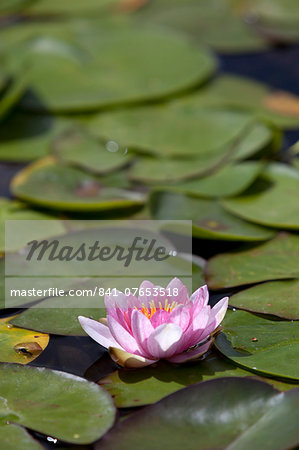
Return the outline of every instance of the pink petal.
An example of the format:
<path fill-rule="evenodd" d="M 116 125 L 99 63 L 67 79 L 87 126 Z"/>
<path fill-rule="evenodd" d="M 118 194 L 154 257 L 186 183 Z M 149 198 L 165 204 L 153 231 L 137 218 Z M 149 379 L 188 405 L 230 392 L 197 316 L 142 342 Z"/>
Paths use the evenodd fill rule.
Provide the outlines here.
<path fill-rule="evenodd" d="M 201 337 L 201 339 L 204 339 L 212 333 L 219 325 L 222 321 L 224 317 L 227 310 L 228 304 L 228 297 L 225 297 L 222 299 L 212 308 L 208 324 Z"/>
<path fill-rule="evenodd" d="M 121 348 L 112 335 L 108 327 L 97 321 L 83 316 L 79 316 L 78 319 L 82 327 L 87 334 L 93 339 L 101 345 L 107 348 L 112 346 L 114 347 Z"/>
<path fill-rule="evenodd" d="M 130 307 L 134 308 L 133 307 L 139 304 L 135 296 L 131 295 L 126 295 L 120 291 L 116 290 L 118 289 L 113 289 L 111 295 L 105 295 L 104 300 L 107 311 L 110 309 L 115 308 L 122 308 L 120 309 L 125 310 Z"/>
<path fill-rule="evenodd" d="M 166 323 L 169 321 L 169 313 L 162 309 L 158 309 L 153 315 L 150 320 L 153 327 L 156 328 L 161 325 L 161 324 Z"/>
<path fill-rule="evenodd" d="M 194 350 L 186 351 L 177 355 L 175 355 L 170 358 L 168 358 L 168 361 L 174 363 L 182 363 L 193 360 L 198 358 L 207 352 L 211 346 L 213 342 L 212 338 L 210 340 L 203 344 L 198 346 Z"/>
<path fill-rule="evenodd" d="M 140 293 L 138 297 L 140 308 L 143 305 L 147 307 L 150 307 L 150 303 L 154 301 L 155 305 L 158 306 L 160 301 L 164 307 L 164 305 L 166 297 L 165 294 L 160 295 L 159 290 L 161 289 L 166 290 L 160 286 L 156 285 L 155 285 L 149 281 L 145 280 L 141 284 L 139 288 Z M 148 295 L 149 290 L 150 291 L 150 295 Z"/>
<path fill-rule="evenodd" d="M 204 306 L 208 304 L 209 298 L 209 293 L 207 285 L 204 285 L 198 289 L 192 294 L 191 299 L 192 302 L 198 301 L 200 300 L 203 304 Z"/>
<path fill-rule="evenodd" d="M 173 278 L 167 286 L 166 291 L 171 293 L 167 294 L 168 302 L 168 303 L 172 303 L 174 301 L 180 304 L 186 304 L 189 300 L 189 295 L 187 287 L 177 278 Z M 178 289 L 178 294 L 174 296 L 174 289 Z"/>
<path fill-rule="evenodd" d="M 156 328 L 152 334 L 149 337 L 147 341 L 147 345 L 149 353 L 153 358 L 159 359 L 164 358 L 168 358 L 174 354 L 175 354 L 178 347 L 181 339 L 183 335 L 183 331 L 178 325 L 169 323 L 167 324 L 163 324 Z"/>
<path fill-rule="evenodd" d="M 150 359 L 140 356 L 123 351 L 125 350 L 114 348 L 116 347 L 110 347 L 109 349 L 109 353 L 112 359 L 118 364 L 123 367 L 128 368 L 140 368 L 145 367 L 154 363 L 158 361 L 156 360 Z"/>
<path fill-rule="evenodd" d="M 135 309 L 132 313 L 131 320 L 132 332 L 134 337 L 138 343 L 140 347 L 142 347 L 145 352 L 147 352 L 147 351 L 146 341 L 150 335 L 154 330 L 154 328 L 151 323 L 151 322 L 144 314 L 139 311 Z"/>
<path fill-rule="evenodd" d="M 130 353 L 135 353 L 139 355 L 143 355 L 143 352 L 136 341 L 136 340 L 125 328 L 121 326 L 122 325 L 109 314 L 107 318 L 109 328 L 111 333 L 115 340 L 121 347 L 121 348 Z"/>
<path fill-rule="evenodd" d="M 202 335 L 205 331 L 210 319 L 211 310 L 208 305 L 203 307 L 203 308 L 197 316 L 193 318 L 193 320 L 187 329 L 184 334 L 184 350 L 195 345 L 203 339 Z"/>
<path fill-rule="evenodd" d="M 189 325 L 190 321 L 190 312 L 191 308 L 188 307 L 180 304 L 172 310 L 172 311 L 169 315 L 168 322 L 173 323 L 175 323 L 181 327 L 184 332 L 186 330 Z"/>

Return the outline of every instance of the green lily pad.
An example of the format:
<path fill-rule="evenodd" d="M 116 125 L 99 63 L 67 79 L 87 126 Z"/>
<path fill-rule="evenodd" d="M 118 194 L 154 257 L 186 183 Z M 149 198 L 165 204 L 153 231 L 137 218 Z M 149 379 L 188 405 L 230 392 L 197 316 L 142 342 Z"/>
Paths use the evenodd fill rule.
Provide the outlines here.
<path fill-rule="evenodd" d="M 272 231 L 244 221 L 226 212 L 216 201 L 203 198 L 195 198 L 169 191 L 156 190 L 151 194 L 150 201 L 150 206 L 152 217 L 157 220 L 193 220 L 193 236 L 198 238 L 243 241 L 254 241 L 270 239 L 274 235 Z"/>
<path fill-rule="evenodd" d="M 36 359 L 47 346 L 49 341 L 49 335 L 41 333 L 37 335 L 33 332 L 20 328 L 16 328 L 10 323 L 11 317 L 0 319 L 0 362 L 6 362 L 23 364 L 27 364 Z"/>
<path fill-rule="evenodd" d="M 136 370 L 127 370 L 121 369 L 99 380 L 99 384 L 112 396 L 115 404 L 118 408 L 139 406 L 154 403 L 186 386 L 211 379 L 223 377 L 249 377 L 253 374 L 231 364 L 224 359 L 220 357 L 214 352 L 209 355 L 204 359 L 192 364 L 187 364 L 175 366 L 162 362 L 155 367 L 148 367 Z M 281 390 L 291 389 L 294 385 L 263 378 L 263 380 L 272 384 L 276 387 Z"/>
<path fill-rule="evenodd" d="M 137 18 L 145 20 L 148 23 L 158 23 L 186 33 L 196 41 L 206 44 L 222 52 L 243 52 L 263 50 L 269 45 L 266 40 L 252 29 L 242 18 L 238 11 L 231 1 L 225 0 L 218 0 L 215 2 L 208 2 L 204 0 L 175 1 L 163 0 L 150 2 L 146 8 L 140 10 Z"/>
<path fill-rule="evenodd" d="M 1 443 L 6 450 L 42 450 L 45 448 L 37 442 L 26 430 L 19 426 L 10 423 L 6 424 L 0 423 L 0 437 Z"/>
<path fill-rule="evenodd" d="M 275 315 L 281 318 L 295 320 L 299 320 L 299 305 L 298 301 L 299 291 L 299 280 L 286 280 L 284 281 L 276 281 L 264 283 L 242 291 L 230 297 L 230 305 L 250 312 Z"/>
<path fill-rule="evenodd" d="M 95 449 L 100 450 L 137 448 L 141 441 L 144 450 L 152 450 L 163 447 L 179 450 L 185 447 L 189 450 L 198 450 L 224 448 L 232 450 L 238 449 L 261 448 L 268 450 L 280 450 L 296 447 L 299 441 L 298 421 L 299 389 L 295 389 L 282 393 L 265 383 L 255 380 L 232 377 L 208 381 L 187 387 L 136 413 L 119 423 L 100 441 L 96 444 Z"/>
<path fill-rule="evenodd" d="M 223 332 L 216 336 L 215 343 L 217 349 L 225 356 L 240 366 L 258 373 L 266 374 L 266 376 L 282 378 L 288 380 L 295 380 L 299 383 L 299 368 L 297 363 L 299 354 L 299 322 L 279 321 L 273 321 L 264 319 L 243 311 L 228 312 L 222 324 L 223 328 Z"/>
<path fill-rule="evenodd" d="M 45 207 L 66 211 L 98 211 L 121 210 L 132 207 L 136 207 L 143 204 L 145 198 L 142 194 L 126 189 L 130 187 L 124 176 L 119 173 L 104 177 L 95 177 L 80 170 L 57 163 L 54 158 L 46 157 L 27 167 L 17 174 L 13 180 L 11 186 L 12 191 L 15 196 L 30 203 Z"/>
<path fill-rule="evenodd" d="M 52 150 L 57 157 L 64 162 L 72 166 L 81 168 L 92 173 L 99 174 L 105 174 L 119 169 L 131 162 L 132 156 L 127 154 L 126 152 L 119 148 L 117 144 L 113 142 L 107 143 L 106 146 L 94 138 L 83 130 L 78 130 L 78 126 L 77 128 L 67 130 L 56 138 L 52 143 Z"/>
<path fill-rule="evenodd" d="M 205 197 L 228 197 L 242 192 L 252 184 L 263 168 L 263 163 L 255 161 L 245 161 L 245 162 L 228 166 L 225 166 L 215 173 L 200 179 L 194 179 L 178 183 L 174 186 L 175 190 L 194 196 Z"/>
<path fill-rule="evenodd" d="M 8 69 L 18 63 L 14 55 L 19 47 L 24 49 L 24 38 L 27 39 L 29 49 L 27 60 L 31 62 L 29 85 L 30 90 L 22 100 L 22 107 L 35 111 L 46 110 L 61 112 L 77 112 L 97 109 L 118 104 L 124 104 L 164 98 L 205 81 L 215 70 L 215 60 L 210 54 L 194 45 L 182 36 L 164 30 L 135 28 L 130 25 L 96 22 L 71 22 L 66 25 L 64 22 L 49 24 L 43 29 L 40 24 L 23 24 L 14 27 L 14 33 L 5 31 L 1 33 L 3 39 L 7 38 L 11 45 L 6 47 L 6 65 Z M 73 60 L 67 56 L 53 53 L 29 51 L 32 47 L 32 37 L 42 39 L 59 39 L 78 47 L 83 55 L 82 61 Z M 26 57 L 21 60 L 26 63 Z"/>
<path fill-rule="evenodd" d="M 41 368 L 8 364 L 0 364 L 0 394 L 2 399 L 1 408 L 2 420 L 11 420 L 15 424 L 24 426 L 41 433 L 52 436 L 67 442 L 79 444 L 91 443 L 102 436 L 113 424 L 115 416 L 115 408 L 110 396 L 96 384 L 88 382 L 86 380 L 70 374 Z"/>
<path fill-rule="evenodd" d="M 24 242 L 23 237 L 20 235 L 15 236 L 15 240 L 12 242 L 7 242 L 5 246 L 5 220 L 50 220 L 54 218 L 49 215 L 29 209 L 27 205 L 17 201 L 10 201 L 7 199 L 0 197 L 0 252 L 11 251 L 16 251 L 23 247 L 28 241 Z M 32 230 L 32 234 L 35 239 L 43 238 L 52 235 L 59 234 L 65 230 L 61 222 L 54 221 L 50 231 L 45 229 L 41 232 L 41 230 Z"/>
<path fill-rule="evenodd" d="M 47 155 L 50 151 L 50 140 L 68 126 L 69 122 L 63 119 L 45 115 L 30 115 L 19 112 L 15 112 L 8 117 L 3 124 L 3 127 L 0 139 L 0 160 L 16 162 L 30 161 Z"/>
<path fill-rule="evenodd" d="M 224 159 L 226 145 L 233 153 L 237 150 L 236 145 L 251 131 L 252 121 L 252 116 L 225 110 L 210 110 L 194 107 L 188 108 L 178 102 L 167 105 L 143 108 L 137 108 L 97 115 L 90 121 L 89 129 L 97 136 L 114 141 L 124 148 L 152 154 L 162 157 L 192 157 L 200 158 L 203 165 L 205 158 L 211 167 L 211 162 L 218 163 Z"/>
<path fill-rule="evenodd" d="M 247 250 L 231 253 L 217 255 L 209 260 L 205 269 L 205 273 L 208 284 L 211 289 L 217 289 L 245 285 L 264 281 L 290 279 L 291 278 L 299 278 L 299 236 L 286 233 L 279 233 L 275 238 L 268 242 Z"/>
<path fill-rule="evenodd" d="M 1 14 L 6 14 L 16 12 L 22 9 L 28 2 L 28 0 L 1 0 L 0 11 Z"/>
<path fill-rule="evenodd" d="M 299 215 L 298 202 L 299 180 L 299 170 L 279 163 L 271 163 L 264 171 L 262 175 L 262 180 L 266 184 L 259 189 L 259 185 L 254 185 L 240 196 L 222 201 L 223 207 L 232 213 L 242 218 L 258 224 L 279 228 L 299 230 Z"/>
<path fill-rule="evenodd" d="M 73 0 L 71 3 L 67 0 L 60 1 L 58 0 L 39 0 L 34 2 L 30 5 L 24 9 L 25 14 L 50 15 L 73 15 L 92 14 L 103 13 L 107 9 L 117 6 L 120 0 L 102 0 L 99 2 L 96 0 L 89 0 L 82 2 L 82 0 Z"/>
<path fill-rule="evenodd" d="M 283 91 L 272 91 L 268 86 L 253 80 L 243 77 L 232 75 L 223 75 L 212 81 L 199 91 L 197 95 L 190 96 L 183 99 L 182 102 L 199 107 L 225 107 L 242 111 L 247 110 L 254 114 L 257 118 L 273 124 L 280 128 L 298 128 L 299 121 L 298 106 L 298 97 Z"/>
<path fill-rule="evenodd" d="M 10 113 L 12 109 L 15 105 L 20 99 L 23 95 L 28 86 L 27 72 L 25 70 L 20 74 L 19 72 L 16 76 L 11 82 L 2 95 L 0 99 L 0 122 Z"/>

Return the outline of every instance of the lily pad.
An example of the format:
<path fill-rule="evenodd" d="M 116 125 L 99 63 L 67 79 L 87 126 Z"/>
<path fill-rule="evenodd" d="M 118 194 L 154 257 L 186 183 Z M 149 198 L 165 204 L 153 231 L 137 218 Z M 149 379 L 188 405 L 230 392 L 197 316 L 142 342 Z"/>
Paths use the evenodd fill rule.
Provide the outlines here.
<path fill-rule="evenodd" d="M 189 450 L 197 450 L 215 448 L 239 449 L 260 448 L 267 450 L 280 450 L 296 447 L 299 441 L 298 422 L 299 389 L 293 389 L 283 394 L 266 383 L 255 380 L 232 377 L 208 381 L 187 387 L 136 413 L 119 423 L 100 441 L 96 445 L 96 450 L 103 450 L 136 448 L 142 441 L 144 450 L 153 450 L 164 446 L 177 450 L 185 447 Z"/>
<path fill-rule="evenodd" d="M 20 100 L 24 93 L 27 88 L 28 82 L 28 75 L 25 69 L 22 73 L 17 73 L 16 77 L 12 80 L 8 87 L 5 90 L 0 99 L 0 121 L 2 121 L 11 111 L 15 105 Z"/>
<path fill-rule="evenodd" d="M 14 27 L 15 37 L 5 31 L 1 33 L 3 40 L 8 34 L 8 42 L 16 44 L 6 47 L 8 68 L 17 63 L 14 54 L 18 45 L 24 46 L 24 36 L 28 41 L 28 46 L 32 45 L 30 37 L 53 39 L 61 39 L 80 48 L 84 56 L 82 62 L 72 60 L 66 56 L 44 52 L 27 53 L 31 63 L 29 86 L 30 90 L 22 100 L 22 107 L 37 111 L 45 109 L 60 112 L 77 112 L 97 109 L 118 104 L 124 104 L 164 98 L 205 81 L 213 72 L 216 66 L 214 58 L 206 51 L 191 43 L 182 36 L 163 30 L 131 27 L 133 26 L 98 22 L 78 22 L 47 24 L 44 30 L 39 24 L 27 24 Z"/>
<path fill-rule="evenodd" d="M 203 198 L 195 198 L 169 191 L 156 190 L 151 194 L 150 203 L 151 213 L 154 219 L 159 220 L 193 220 L 193 236 L 201 238 L 210 239 L 241 241 L 256 241 L 269 239 L 274 235 L 272 231 L 244 221 L 226 212 L 216 201 Z"/>
<path fill-rule="evenodd" d="M 49 341 L 49 335 L 41 333 L 37 334 L 31 331 L 15 327 L 10 323 L 11 317 L 0 319 L 0 362 L 9 362 L 23 364 L 27 364 L 36 359 L 47 346 Z"/>
<path fill-rule="evenodd" d="M 48 15 L 62 15 L 93 14 L 102 13 L 111 8 L 116 6 L 121 0 L 101 0 L 100 4 L 97 0 L 89 0 L 82 2 L 82 0 L 73 0 L 71 4 L 68 0 L 59 1 L 59 0 L 54 1 L 48 0 L 39 0 L 34 2 L 24 9 L 25 14 Z"/>
<path fill-rule="evenodd" d="M 199 91 L 197 95 L 193 95 L 185 98 L 181 102 L 199 107 L 223 107 L 232 108 L 241 111 L 251 111 L 259 120 L 261 119 L 280 128 L 298 128 L 299 118 L 297 109 L 293 106 L 298 104 L 298 97 L 287 92 L 281 91 L 273 91 L 266 85 L 248 78 L 232 75 L 223 75 L 212 81 Z M 284 99 L 288 101 L 286 105 Z M 276 97 L 277 101 L 273 102 Z"/>
<path fill-rule="evenodd" d="M 264 281 L 290 279 L 291 278 L 299 278 L 299 236 L 286 233 L 280 233 L 275 238 L 268 242 L 247 250 L 231 253 L 217 255 L 209 260 L 205 269 L 206 279 L 211 289 L 218 289 L 255 283 Z"/>
<path fill-rule="evenodd" d="M 223 377 L 251 377 L 252 373 L 243 370 L 221 358 L 214 352 L 209 355 L 204 359 L 195 363 L 176 366 L 162 362 L 155 367 L 149 367 L 136 370 L 127 370 L 121 369 L 99 380 L 99 384 L 112 396 L 117 407 L 122 408 L 139 406 L 154 403 L 186 386 L 211 379 Z M 291 389 L 294 385 L 264 378 L 263 380 L 272 384 L 276 387 L 281 390 Z"/>
<path fill-rule="evenodd" d="M 95 177 L 80 170 L 57 163 L 55 159 L 51 157 L 45 157 L 19 172 L 12 181 L 11 188 L 15 196 L 30 203 L 49 208 L 66 211 L 98 211 L 121 210 L 142 205 L 145 197 L 141 194 L 132 190 L 127 190 L 130 186 L 126 180 L 125 176 L 119 173 L 104 177 Z"/>
<path fill-rule="evenodd" d="M 242 218 L 255 223 L 272 227 L 288 229 L 299 229 L 299 213 L 298 202 L 299 180 L 299 170 L 279 163 L 272 163 L 266 168 L 262 174 L 262 180 L 266 184 L 259 189 L 259 185 L 254 185 L 240 196 L 222 201 L 223 207 L 232 213 Z"/>
<path fill-rule="evenodd" d="M 68 126 L 69 121 L 57 117 L 42 115 L 30 115 L 19 112 L 15 112 L 8 117 L 3 124 L 0 140 L 0 160 L 4 161 L 21 162 L 30 161 L 47 155 L 50 151 L 50 143 L 52 139 L 66 127 Z"/>
<path fill-rule="evenodd" d="M 66 373 L 40 368 L 10 364 L 0 364 L 0 393 L 2 400 L 1 408 L 2 418 L 8 420 L 36 431 L 71 443 L 82 444 L 90 443 L 101 437 L 113 424 L 115 416 L 115 408 L 110 396 L 102 389 L 95 384 L 73 375 Z"/>
<path fill-rule="evenodd" d="M 125 150 L 120 149 L 118 145 L 113 142 L 109 142 L 105 145 L 91 136 L 83 130 L 78 130 L 78 126 L 75 128 L 67 130 L 56 138 L 52 143 L 52 150 L 57 157 L 64 162 L 72 166 L 81 168 L 89 172 L 97 174 L 105 174 L 119 169 L 131 162 L 132 156 L 127 154 Z"/>
<path fill-rule="evenodd" d="M 157 155 L 161 157 L 197 157 L 204 161 L 206 158 L 211 166 L 211 161 L 218 162 L 223 160 L 227 145 L 234 154 L 237 145 L 250 131 L 253 124 L 252 116 L 225 110 L 209 110 L 195 107 L 189 108 L 179 102 L 175 102 L 167 105 L 143 108 L 137 108 L 97 115 L 90 121 L 89 129 L 97 136 L 114 141 L 121 146 L 130 150 L 137 150 L 141 152 Z"/>
<path fill-rule="evenodd" d="M 163 0 L 158 2 L 153 0 L 146 8 L 140 10 L 137 18 L 145 20 L 148 23 L 156 23 L 173 28 L 173 29 L 183 31 L 196 41 L 209 45 L 221 52 L 243 52 L 263 50 L 268 46 L 267 41 L 245 22 L 238 11 L 243 9 L 234 6 L 233 2 L 226 0 L 218 0 L 215 2 L 208 2 L 204 0 L 175 1 Z"/>
<path fill-rule="evenodd" d="M 20 235 L 15 236 L 15 240 L 12 242 L 7 242 L 5 246 L 5 220 L 48 220 L 55 219 L 51 216 L 31 209 L 26 205 L 17 201 L 10 201 L 7 199 L 0 197 L 0 252 L 11 251 L 16 251 L 23 247 L 28 241 L 24 242 L 23 237 Z M 37 239 L 58 234 L 64 231 L 63 224 L 55 220 L 51 226 L 51 230 L 45 228 L 44 230 L 36 229 L 32 230 L 32 236 Z"/>
<path fill-rule="evenodd" d="M 0 437 L 1 443 L 6 450 L 42 450 L 44 449 L 26 430 L 19 426 L 10 423 L 6 424 L 0 423 Z"/>
<path fill-rule="evenodd" d="M 217 349 L 226 357 L 240 366 L 251 370 L 256 373 L 266 374 L 266 376 L 282 378 L 286 380 L 294 380 L 299 382 L 299 367 L 297 363 L 299 355 L 299 322 L 281 321 L 273 321 L 264 319 L 243 311 L 228 312 L 222 324 L 223 328 L 223 332 L 216 336 L 215 343 Z"/>
<path fill-rule="evenodd" d="M 284 319 L 299 320 L 299 304 L 298 300 L 299 294 L 299 280 L 286 280 L 284 281 L 277 281 L 264 283 L 262 284 L 240 292 L 230 297 L 230 305 L 250 312 L 274 315 Z"/>
<path fill-rule="evenodd" d="M 245 162 L 233 165 L 225 166 L 215 173 L 200 179 L 194 179 L 178 183 L 174 186 L 176 190 L 193 196 L 206 197 L 228 197 L 242 192 L 252 184 L 261 171 L 264 165 L 263 163 L 255 161 L 245 161 Z"/>

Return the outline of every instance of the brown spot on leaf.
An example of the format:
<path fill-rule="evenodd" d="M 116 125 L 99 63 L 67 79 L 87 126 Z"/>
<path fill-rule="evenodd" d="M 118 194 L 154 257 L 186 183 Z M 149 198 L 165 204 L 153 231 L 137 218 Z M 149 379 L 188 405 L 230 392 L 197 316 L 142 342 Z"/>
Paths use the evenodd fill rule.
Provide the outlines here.
<path fill-rule="evenodd" d="M 287 92 L 281 91 L 274 91 L 264 98 L 263 103 L 262 103 L 264 107 L 271 111 L 276 112 L 287 115 L 298 116 L 299 118 L 299 97 Z"/>
<path fill-rule="evenodd" d="M 27 356 L 39 355 L 42 351 L 43 350 L 41 346 L 36 342 L 28 342 L 26 343 L 20 343 L 15 345 L 14 348 L 15 351 L 20 354 L 29 355 Z"/>
<path fill-rule="evenodd" d="M 100 192 L 102 187 L 101 186 L 98 182 L 94 181 L 88 181 L 90 180 L 86 181 L 85 181 L 78 186 L 77 185 L 76 191 L 76 195 L 80 197 L 85 197 L 87 198 L 94 197 L 98 196 Z"/>
<path fill-rule="evenodd" d="M 130 12 L 135 11 L 139 9 L 145 5 L 148 1 L 149 0 L 122 0 L 118 6 L 118 10 L 121 12 Z"/>
<path fill-rule="evenodd" d="M 226 230 L 228 227 L 225 225 L 218 222 L 214 220 L 206 219 L 202 220 L 197 222 L 199 226 L 202 226 L 211 230 Z"/>

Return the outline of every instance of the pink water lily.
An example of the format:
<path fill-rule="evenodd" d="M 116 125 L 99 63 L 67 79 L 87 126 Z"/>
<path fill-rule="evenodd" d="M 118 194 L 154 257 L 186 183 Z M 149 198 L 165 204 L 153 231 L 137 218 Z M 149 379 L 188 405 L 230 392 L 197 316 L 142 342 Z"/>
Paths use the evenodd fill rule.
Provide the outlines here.
<path fill-rule="evenodd" d="M 108 349 L 111 356 L 119 365 L 126 367 L 143 367 L 154 363 L 161 359 L 165 359 L 171 362 L 179 363 L 198 358 L 208 351 L 213 341 L 213 335 L 224 317 L 228 306 L 228 297 L 223 298 L 212 308 L 208 305 L 209 295 L 207 286 L 203 286 L 194 292 L 190 298 L 186 287 L 179 279 L 174 278 L 164 290 L 148 281 L 143 281 L 139 289 L 139 294 L 138 298 L 132 295 L 128 296 L 121 292 L 115 290 L 113 295 L 105 296 L 105 304 L 107 311 L 107 318 L 98 321 L 79 315 L 79 322 L 87 334 L 97 342 Z"/>

